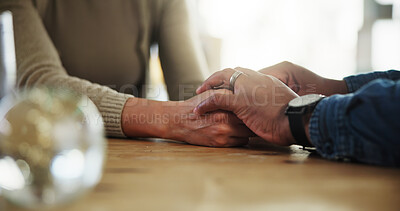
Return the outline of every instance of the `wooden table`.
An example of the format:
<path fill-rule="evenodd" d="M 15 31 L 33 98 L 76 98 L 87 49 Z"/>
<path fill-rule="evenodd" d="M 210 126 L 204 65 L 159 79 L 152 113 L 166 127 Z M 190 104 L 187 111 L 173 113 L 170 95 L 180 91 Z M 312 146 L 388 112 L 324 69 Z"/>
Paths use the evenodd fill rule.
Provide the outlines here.
<path fill-rule="evenodd" d="M 359 164 L 341 163 L 328 161 L 294 146 L 287 148 L 273 146 L 256 141 L 249 146 L 241 148 L 213 148 L 193 146 L 171 141 L 155 140 L 129 140 L 109 139 L 108 158 L 103 177 L 99 185 L 89 194 L 77 202 L 59 210 L 95 211 L 136 210 L 182 210 L 186 211 L 197 210 L 400 210 L 400 169 L 383 168 Z M 3 202 L 0 209 L 9 210 L 20 210 Z"/>

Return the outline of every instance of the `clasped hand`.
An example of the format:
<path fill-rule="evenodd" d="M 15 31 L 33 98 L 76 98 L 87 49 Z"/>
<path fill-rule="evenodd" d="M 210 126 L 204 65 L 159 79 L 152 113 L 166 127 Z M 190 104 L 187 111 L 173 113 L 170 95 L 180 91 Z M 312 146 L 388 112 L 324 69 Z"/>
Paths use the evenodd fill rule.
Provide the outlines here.
<path fill-rule="evenodd" d="M 347 93 L 347 87 L 344 81 L 333 80 L 322 77 L 300 66 L 287 62 L 283 62 L 261 70 L 257 72 L 252 70 L 243 68 L 227 69 L 216 72 L 205 81 L 197 90 L 198 94 L 209 92 L 209 97 L 199 103 L 193 110 L 196 115 L 200 116 L 210 112 L 221 110 L 233 112 L 250 130 L 260 137 L 272 143 L 280 145 L 289 145 L 295 143 L 295 141 L 290 130 L 288 118 L 284 113 L 290 100 L 305 94 L 317 93 L 327 95 Z M 225 89 L 213 90 L 214 87 L 230 87 L 230 78 L 236 70 L 243 73 L 237 79 L 232 90 Z"/>
<path fill-rule="evenodd" d="M 224 110 L 233 112 L 250 130 L 260 137 L 272 143 L 282 145 L 289 145 L 295 142 L 290 131 L 288 119 L 284 114 L 286 108 L 289 101 L 299 96 L 280 80 L 273 76 L 243 68 L 236 68 L 234 69 L 227 69 L 217 72 L 207 79 L 197 91 L 199 94 L 207 91 L 211 92 L 210 96 L 198 104 L 194 110 L 194 114 L 201 115 L 218 110 Z M 240 71 L 244 73 L 238 77 L 235 83 L 234 90 L 221 89 L 212 91 L 212 88 L 219 86 L 228 87 L 230 76 L 236 71 Z"/>
<path fill-rule="evenodd" d="M 304 68 L 288 62 L 284 62 L 264 69 L 257 72 L 252 70 L 243 68 L 227 69 L 214 73 L 197 89 L 197 95 L 188 100 L 176 102 L 172 101 L 164 102 L 146 100 L 138 98 L 132 98 L 127 101 L 122 117 L 123 130 L 127 136 L 144 137 L 158 137 L 183 141 L 191 144 L 218 147 L 227 147 L 247 144 L 249 137 L 256 135 L 272 143 L 280 145 L 289 145 L 295 143 L 290 130 L 288 119 L 284 112 L 290 100 L 305 94 L 317 93 L 329 96 L 336 93 L 347 93 L 347 88 L 345 82 L 324 78 Z M 234 87 L 230 87 L 230 79 L 235 71 L 243 72 L 236 80 Z M 216 87 L 225 87 L 228 89 L 213 89 Z M 150 122 L 146 119 L 157 120 Z"/>

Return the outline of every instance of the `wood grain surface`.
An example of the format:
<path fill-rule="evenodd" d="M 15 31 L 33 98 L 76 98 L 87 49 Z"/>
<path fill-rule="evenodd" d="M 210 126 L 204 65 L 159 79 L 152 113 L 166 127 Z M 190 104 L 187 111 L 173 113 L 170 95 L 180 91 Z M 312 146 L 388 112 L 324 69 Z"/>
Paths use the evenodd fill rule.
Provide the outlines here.
<path fill-rule="evenodd" d="M 108 156 L 103 177 L 99 185 L 91 192 L 81 199 L 67 206 L 55 208 L 54 210 L 100 211 L 133 210 L 266 210 L 400 210 L 400 170 L 359 164 L 334 162 L 325 160 L 313 153 L 303 150 L 299 146 L 283 147 L 278 147 L 266 144 L 261 141 L 252 141 L 249 146 L 238 148 L 214 148 L 194 146 L 167 140 L 138 140 L 108 139 Z M 0 198 L 0 210 L 21 210 L 5 202 Z"/>

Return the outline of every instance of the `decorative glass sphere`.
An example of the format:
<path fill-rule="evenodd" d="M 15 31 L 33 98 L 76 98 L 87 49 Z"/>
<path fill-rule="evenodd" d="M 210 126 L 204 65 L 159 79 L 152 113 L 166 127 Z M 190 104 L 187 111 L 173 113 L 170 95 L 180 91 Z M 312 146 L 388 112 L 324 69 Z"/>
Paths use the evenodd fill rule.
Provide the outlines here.
<path fill-rule="evenodd" d="M 94 104 L 86 97 L 66 90 L 46 88 L 42 87 L 23 92 L 16 95 L 8 95 L 0 101 L 0 182 L 1 194 L 9 201 L 19 206 L 34 208 L 57 205 L 67 203 L 77 198 L 95 186 L 101 178 L 105 155 L 106 145 L 104 137 L 104 130 L 102 118 Z"/>

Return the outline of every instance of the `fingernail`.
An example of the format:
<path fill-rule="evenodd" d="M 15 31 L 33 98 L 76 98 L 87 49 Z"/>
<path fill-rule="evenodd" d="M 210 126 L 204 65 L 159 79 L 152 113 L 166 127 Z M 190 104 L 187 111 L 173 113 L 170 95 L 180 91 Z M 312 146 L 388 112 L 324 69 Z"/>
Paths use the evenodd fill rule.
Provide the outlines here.
<path fill-rule="evenodd" d="M 196 93 L 199 93 L 201 86 L 196 89 Z"/>

